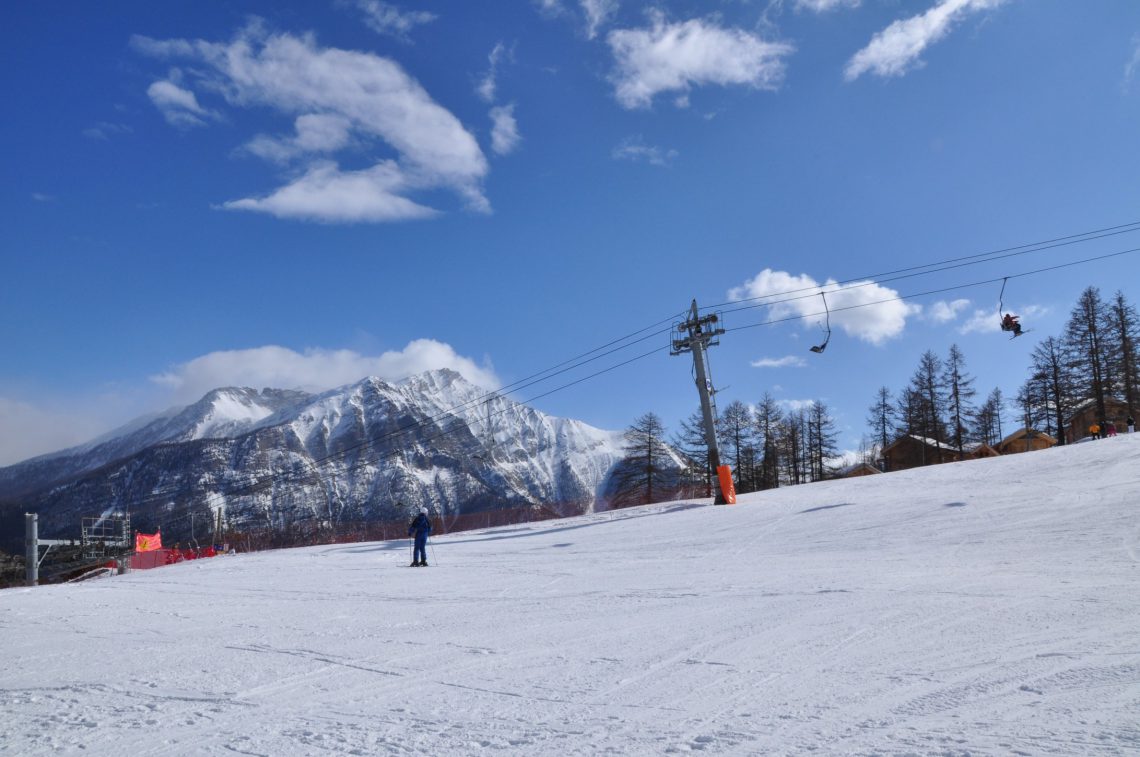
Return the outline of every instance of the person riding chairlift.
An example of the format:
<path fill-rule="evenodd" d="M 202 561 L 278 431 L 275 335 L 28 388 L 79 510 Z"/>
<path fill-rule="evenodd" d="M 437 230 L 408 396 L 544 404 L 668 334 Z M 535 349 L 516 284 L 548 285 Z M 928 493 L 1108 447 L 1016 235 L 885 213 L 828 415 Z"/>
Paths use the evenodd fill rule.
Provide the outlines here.
<path fill-rule="evenodd" d="M 1006 313 L 1003 318 L 1001 324 L 1001 329 L 1004 331 L 1012 331 L 1015 337 L 1020 335 L 1022 331 L 1021 326 L 1018 320 L 1018 317 L 1010 313 Z"/>

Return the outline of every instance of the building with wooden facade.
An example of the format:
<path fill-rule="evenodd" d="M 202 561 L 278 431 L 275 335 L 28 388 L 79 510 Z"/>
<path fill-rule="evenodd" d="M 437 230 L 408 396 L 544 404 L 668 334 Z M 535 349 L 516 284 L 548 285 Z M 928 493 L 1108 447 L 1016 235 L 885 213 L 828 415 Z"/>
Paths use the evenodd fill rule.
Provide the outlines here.
<path fill-rule="evenodd" d="M 998 445 L 998 450 L 1002 455 L 1034 451 L 1048 448 L 1057 445 L 1057 440 L 1048 434 L 1032 429 L 1022 428 L 1005 437 Z"/>

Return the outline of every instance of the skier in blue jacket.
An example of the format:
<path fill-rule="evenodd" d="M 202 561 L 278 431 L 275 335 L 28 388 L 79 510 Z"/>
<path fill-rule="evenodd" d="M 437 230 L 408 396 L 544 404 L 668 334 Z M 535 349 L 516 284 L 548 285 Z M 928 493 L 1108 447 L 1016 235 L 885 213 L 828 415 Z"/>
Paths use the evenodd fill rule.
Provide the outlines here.
<path fill-rule="evenodd" d="M 422 566 L 427 568 L 426 555 L 426 542 L 431 530 L 431 524 L 426 507 L 421 509 L 419 513 L 411 522 L 408 529 L 409 538 L 414 535 L 414 547 L 412 567 Z"/>

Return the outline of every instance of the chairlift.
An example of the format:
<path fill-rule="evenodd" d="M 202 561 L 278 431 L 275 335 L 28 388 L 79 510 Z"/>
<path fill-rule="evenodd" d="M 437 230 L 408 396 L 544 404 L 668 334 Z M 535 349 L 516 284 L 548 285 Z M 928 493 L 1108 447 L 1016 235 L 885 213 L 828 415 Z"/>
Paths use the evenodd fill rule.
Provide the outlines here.
<path fill-rule="evenodd" d="M 999 299 L 998 313 L 999 319 L 999 326 L 1002 331 L 1014 333 L 1011 339 L 1020 336 L 1027 332 L 1021 326 L 1019 322 L 1019 317 L 1011 313 L 1004 313 L 1004 304 L 1003 295 L 1009 277 L 1004 277 Z"/>
<path fill-rule="evenodd" d="M 824 340 L 821 344 L 810 347 L 810 351 L 817 354 L 822 354 L 826 348 L 829 342 L 831 336 L 830 317 L 829 309 L 826 300 L 825 293 L 821 290 L 820 294 L 824 304 L 826 316 L 826 336 Z"/>

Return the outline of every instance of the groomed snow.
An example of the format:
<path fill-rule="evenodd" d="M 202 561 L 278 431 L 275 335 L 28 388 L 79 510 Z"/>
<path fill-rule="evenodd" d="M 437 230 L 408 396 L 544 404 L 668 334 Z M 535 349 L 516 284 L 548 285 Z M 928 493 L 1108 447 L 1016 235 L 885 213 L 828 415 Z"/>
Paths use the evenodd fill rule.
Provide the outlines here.
<path fill-rule="evenodd" d="M 560 521 L 437 537 L 428 569 L 408 569 L 407 541 L 307 548 L 204 560 L 90 583 L 0 591 L 0 751 L 13 754 L 165 755 L 212 754 L 642 755 L 699 752 L 706 754 L 1137 754 L 1140 743 L 1140 435 L 1066 448 L 747 495 L 734 508 L 677 502 Z"/>

